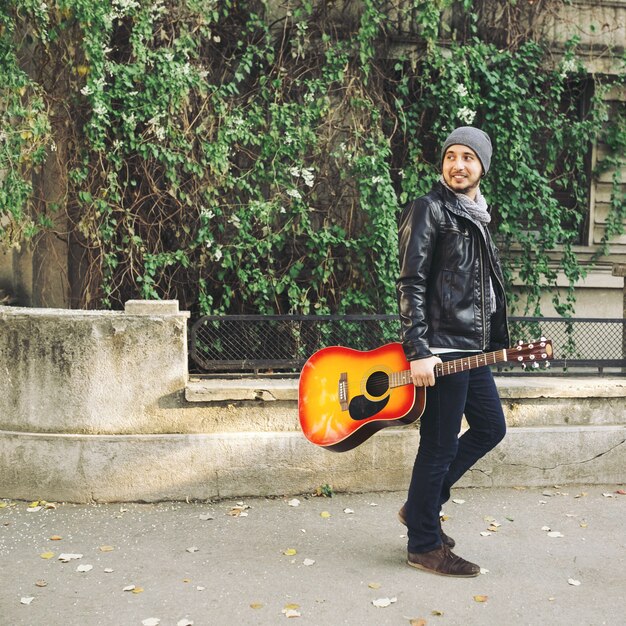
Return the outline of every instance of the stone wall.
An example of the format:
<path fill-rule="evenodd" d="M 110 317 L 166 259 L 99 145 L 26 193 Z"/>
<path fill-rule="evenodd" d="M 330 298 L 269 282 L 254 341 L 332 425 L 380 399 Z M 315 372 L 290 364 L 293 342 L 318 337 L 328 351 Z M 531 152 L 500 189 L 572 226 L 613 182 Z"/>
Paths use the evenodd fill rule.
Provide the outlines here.
<path fill-rule="evenodd" d="M 385 429 L 352 451 L 337 454 L 310 444 L 300 432 L 298 418 L 298 379 L 189 379 L 187 367 L 187 313 L 178 311 L 178 302 L 128 302 L 124 313 L 0 307 L 0 498 L 81 502 L 182 500 L 309 493 L 327 483 L 337 491 L 403 490 L 408 482 L 419 438 L 417 425 Z M 626 378 L 530 376 L 497 376 L 497 382 L 510 429 L 504 441 L 463 478 L 463 486 L 553 485 L 559 483 L 626 483 Z"/>

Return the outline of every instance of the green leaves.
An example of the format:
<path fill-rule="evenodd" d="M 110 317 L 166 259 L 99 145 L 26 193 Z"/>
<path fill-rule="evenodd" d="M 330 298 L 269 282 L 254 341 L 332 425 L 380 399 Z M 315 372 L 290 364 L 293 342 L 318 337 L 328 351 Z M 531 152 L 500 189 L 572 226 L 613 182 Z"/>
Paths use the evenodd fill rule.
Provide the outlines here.
<path fill-rule="evenodd" d="M 610 118 L 599 94 L 582 117 L 577 109 L 585 88 L 573 41 L 558 68 L 547 70 L 544 48 L 520 36 L 507 48 L 478 25 L 469 0 L 453 26 L 442 19 L 452 0 L 410 0 L 388 9 L 385 3 L 366 0 L 358 13 L 336 11 L 327 3 L 297 0 L 285 11 L 274 4 L 207 0 L 161 3 L 60 0 L 55 5 L 11 0 L 0 11 L 0 239 L 13 244 L 52 226 L 49 209 L 33 200 L 32 175 L 59 144 L 66 176 L 64 205 L 74 237 L 84 245 L 87 278 L 80 305 L 120 307 L 128 297 L 179 298 L 182 307 L 200 313 L 390 312 L 395 310 L 396 218 L 403 204 L 428 190 L 440 171 L 438 145 L 454 125 L 473 124 L 484 127 L 494 140 L 494 159 L 482 189 L 492 205 L 508 278 L 521 275 L 527 286 L 529 307 L 536 307 L 542 287 L 556 284 L 554 248 L 571 282 L 581 273 L 572 250 L 586 209 L 584 153 L 597 136 L 612 149 L 597 171 L 615 171 L 605 244 L 623 229 L 624 199 L 619 174 L 626 124 L 623 113 Z M 20 69 L 20 28 L 29 28 L 36 51 L 31 78 Z M 413 46 L 398 51 L 396 35 L 409 32 Z M 571 290 L 560 307 L 572 308 Z"/>

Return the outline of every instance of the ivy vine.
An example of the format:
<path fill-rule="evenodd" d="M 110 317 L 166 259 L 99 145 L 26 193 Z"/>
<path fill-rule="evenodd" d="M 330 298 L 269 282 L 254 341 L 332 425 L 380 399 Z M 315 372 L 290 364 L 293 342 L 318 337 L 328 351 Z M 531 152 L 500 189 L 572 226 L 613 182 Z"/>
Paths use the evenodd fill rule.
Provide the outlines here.
<path fill-rule="evenodd" d="M 626 122 L 623 110 L 608 122 L 602 82 L 597 76 L 587 112 L 581 115 L 577 103 L 587 77 L 572 40 L 558 67 L 549 70 L 548 49 L 537 40 L 532 23 L 511 17 L 511 24 L 528 24 L 525 31 L 491 32 L 480 30 L 484 2 L 440 0 L 321 2 L 310 0 L 7 0 L 0 8 L 0 243 L 12 246 L 54 230 L 65 239 L 81 279 L 77 306 L 119 308 L 129 298 L 177 298 L 183 307 L 199 313 L 304 313 L 391 312 L 395 311 L 396 219 L 403 202 L 426 191 L 438 175 L 438 144 L 458 124 L 479 124 L 494 138 L 495 151 L 490 174 L 484 181 L 485 195 L 496 209 L 496 227 L 511 293 L 514 275 L 525 284 L 527 311 L 538 313 L 540 290 L 557 285 L 552 250 L 561 250 L 561 264 L 572 286 L 583 272 L 573 251 L 586 213 L 585 157 L 592 142 L 602 138 L 611 152 L 599 166 L 615 172 L 603 254 L 612 238 L 624 232 L 624 197 L 619 172 L 623 162 Z M 32 180 L 56 151 L 62 166 L 65 194 L 61 203 L 39 197 Z M 557 311 L 570 315 L 574 306 L 573 286 L 563 300 L 554 289 Z"/>

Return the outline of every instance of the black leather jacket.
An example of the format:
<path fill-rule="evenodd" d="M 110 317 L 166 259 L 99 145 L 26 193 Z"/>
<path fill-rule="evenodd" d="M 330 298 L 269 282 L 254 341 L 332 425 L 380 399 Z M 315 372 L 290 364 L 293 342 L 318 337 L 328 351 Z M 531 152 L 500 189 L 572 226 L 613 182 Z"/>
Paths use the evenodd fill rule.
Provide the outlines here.
<path fill-rule="evenodd" d="M 462 207 L 454 194 L 440 183 L 436 183 L 428 194 L 409 203 L 403 211 L 399 226 L 400 274 L 397 285 L 404 351 L 409 361 L 431 356 L 430 347 L 447 348 L 462 350 L 495 350 L 510 346 L 502 272 L 496 248 L 489 236 L 486 242 L 479 226 L 469 216 Z M 497 304 L 495 313 L 490 314 L 489 283 L 491 275 Z"/>

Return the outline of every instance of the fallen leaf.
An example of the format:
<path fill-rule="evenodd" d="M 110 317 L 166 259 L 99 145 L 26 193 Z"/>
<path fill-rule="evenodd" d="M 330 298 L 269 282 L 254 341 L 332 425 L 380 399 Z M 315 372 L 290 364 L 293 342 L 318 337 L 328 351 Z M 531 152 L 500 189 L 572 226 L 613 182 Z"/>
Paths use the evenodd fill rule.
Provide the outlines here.
<path fill-rule="evenodd" d="M 38 587 L 45 587 L 48 585 L 47 581 L 43 580 L 39 580 L 35 582 L 35 585 Z"/>
<path fill-rule="evenodd" d="M 372 603 L 375 607 L 380 608 L 385 608 L 389 606 L 397 601 L 397 598 L 393 597 L 393 598 L 384 597 L 386 598 L 380 598 L 372 601 Z"/>
<path fill-rule="evenodd" d="M 349 508 L 346 508 L 342 511 L 346 514 L 354 514 L 354 510 L 353 510 Z"/>
<path fill-rule="evenodd" d="M 187 548 L 186 551 L 190 553 L 194 553 L 199 551 L 199 548 L 198 548 L 194 546 Z"/>
<path fill-rule="evenodd" d="M 487 531 L 484 531 L 480 532 L 480 535 L 484 537 L 491 536 L 492 534 L 492 533 Z"/>
<path fill-rule="evenodd" d="M 111 568 L 105 568 L 103 571 L 106 573 L 112 573 L 115 571 Z"/>
<path fill-rule="evenodd" d="M 462 499 L 460 499 L 454 498 L 456 499 L 452 499 L 452 502 L 460 505 L 465 503 L 466 501 Z"/>
<path fill-rule="evenodd" d="M 263 608 L 264 605 L 262 603 L 254 602 L 256 603 L 252 603 L 248 606 L 253 609 L 259 609 Z"/>
<path fill-rule="evenodd" d="M 30 512 L 37 512 L 39 511 L 44 507 L 40 506 L 33 506 L 35 507 L 31 507 L 27 508 L 27 511 Z"/>
<path fill-rule="evenodd" d="M 487 595 L 476 595 L 472 597 L 477 602 L 483 603 L 487 601 L 488 597 Z"/>
<path fill-rule="evenodd" d="M 444 612 L 439 610 L 432 610 L 431 613 L 431 615 L 436 616 L 443 616 L 444 614 Z"/>
<path fill-rule="evenodd" d="M 298 609 L 300 608 L 298 604 L 291 603 L 293 604 L 288 604 L 282 609 L 282 613 L 288 618 L 293 618 L 302 616 Z"/>
<path fill-rule="evenodd" d="M 372 589 L 379 589 L 381 586 L 381 584 L 376 582 L 371 582 L 373 583 L 369 583 L 368 587 Z"/>
<path fill-rule="evenodd" d="M 29 504 L 29 508 L 33 508 L 38 506 L 39 504 L 40 506 L 40 501 L 34 501 Z"/>
<path fill-rule="evenodd" d="M 551 530 L 552 529 L 548 526 L 544 526 L 540 529 L 543 531 L 547 531 L 546 532 Z"/>
<path fill-rule="evenodd" d="M 581 493 L 575 496 L 575 498 L 578 498 L 585 497 L 589 494 L 586 492 L 581 492 Z"/>
<path fill-rule="evenodd" d="M 58 560 L 59 560 L 65 563 L 71 561 L 69 560 L 74 560 L 82 558 L 84 556 L 81 554 L 64 553 L 59 555 Z"/>
<path fill-rule="evenodd" d="M 603 493 L 602 495 L 607 498 L 613 498 L 615 497 L 614 494 L 610 493 Z"/>
<path fill-rule="evenodd" d="M 315 564 L 315 560 L 307 558 L 308 559 L 304 559 L 303 564 L 306 566 L 311 566 Z"/>
<path fill-rule="evenodd" d="M 144 588 L 140 587 L 136 587 L 130 592 L 134 594 L 139 594 L 143 592 L 144 590 Z"/>
<path fill-rule="evenodd" d="M 99 549 L 102 552 L 109 552 L 114 551 L 114 547 L 109 545 L 102 545 L 104 546 L 100 546 Z"/>
<path fill-rule="evenodd" d="M 194 622 L 191 620 L 185 618 L 183 619 L 182 619 L 177 622 L 177 626 L 193 626 Z"/>
<path fill-rule="evenodd" d="M 552 531 L 547 533 L 548 536 L 554 538 L 558 538 L 563 537 L 565 536 L 561 533 L 557 531 Z"/>
<path fill-rule="evenodd" d="M 45 502 L 44 508 L 47 509 L 56 509 L 57 507 L 58 506 L 54 503 L 50 502 Z"/>
<path fill-rule="evenodd" d="M 569 584 L 573 586 L 579 586 L 581 585 L 581 581 L 571 578 L 568 579 L 568 584 Z"/>
<path fill-rule="evenodd" d="M 588 527 L 588 523 L 585 521 L 581 521 L 579 525 L 582 528 L 586 528 Z"/>
<path fill-rule="evenodd" d="M 54 557 L 56 555 L 52 552 L 45 552 L 39 555 L 43 559 L 50 559 Z"/>
<path fill-rule="evenodd" d="M 427 622 L 425 619 L 421 618 L 414 618 L 409 621 L 410 626 L 426 626 Z"/>
<path fill-rule="evenodd" d="M 132 591 L 135 589 L 135 585 L 128 585 L 123 588 L 123 591 L 126 592 Z"/>
<path fill-rule="evenodd" d="M 297 550 L 293 548 L 290 548 L 283 551 L 283 555 L 288 556 L 293 556 L 297 554 Z"/>
<path fill-rule="evenodd" d="M 196 586 L 196 590 L 201 591 L 203 591 L 207 588 L 203 586 Z"/>
<path fill-rule="evenodd" d="M 626 490 L 621 489 L 617 489 L 615 493 L 621 495 L 626 495 Z"/>
<path fill-rule="evenodd" d="M 292 507 L 296 507 L 300 505 L 300 500 L 296 498 L 292 499 L 288 502 L 288 505 Z"/>
<path fill-rule="evenodd" d="M 325 519 L 327 519 L 331 517 L 331 515 L 328 511 L 324 511 L 320 513 L 320 516 Z"/>
<path fill-rule="evenodd" d="M 160 623 L 160 619 L 158 618 L 149 618 L 142 620 L 142 625 L 145 626 L 156 626 Z"/>
<path fill-rule="evenodd" d="M 8 505 L 8 503 L 4 502 L 0 502 L 0 509 L 6 508 Z"/>
<path fill-rule="evenodd" d="M 34 599 L 34 597 L 22 597 L 20 601 L 22 605 L 23 604 L 26 605 L 30 605 L 31 603 Z"/>
<path fill-rule="evenodd" d="M 82 564 L 78 566 L 76 570 L 78 572 L 87 572 L 92 570 L 93 569 L 93 565 L 87 564 Z"/>
<path fill-rule="evenodd" d="M 49 540 L 54 541 L 58 541 L 62 540 L 62 537 L 58 535 L 51 535 L 53 536 L 49 537 Z"/>
<path fill-rule="evenodd" d="M 482 567 L 480 569 L 480 573 L 484 575 L 485 574 L 489 573 L 490 570 Z"/>

